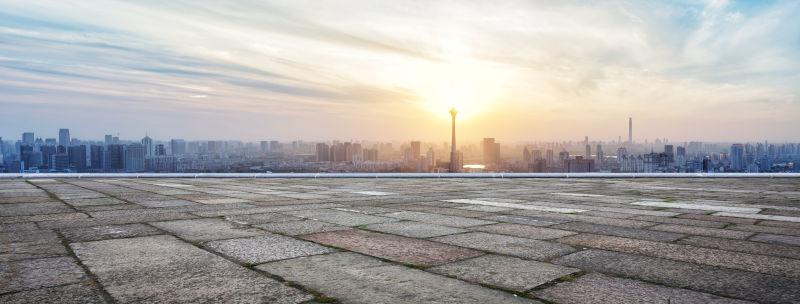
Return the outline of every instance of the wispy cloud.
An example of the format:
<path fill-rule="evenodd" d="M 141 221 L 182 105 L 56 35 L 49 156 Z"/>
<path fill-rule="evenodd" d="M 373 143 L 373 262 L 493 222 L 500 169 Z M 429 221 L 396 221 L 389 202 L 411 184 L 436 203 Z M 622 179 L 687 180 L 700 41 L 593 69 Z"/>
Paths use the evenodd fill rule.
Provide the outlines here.
<path fill-rule="evenodd" d="M 154 135 L 205 138 L 241 137 L 251 139 L 270 137 L 347 138 L 444 138 L 447 130 L 429 131 L 447 125 L 430 111 L 437 111 L 441 90 L 463 91 L 455 96 L 485 102 L 484 115 L 464 125 L 466 136 L 516 139 L 577 137 L 588 133 L 591 137 L 615 138 L 625 117 L 633 114 L 642 124 L 641 135 L 690 139 L 741 139 L 745 136 L 776 139 L 795 139 L 800 120 L 792 119 L 800 108 L 800 1 L 693 1 L 659 2 L 505 1 L 498 3 L 475 1 L 250 1 L 89 2 L 0 0 L 0 109 L 21 113 L 0 127 L 7 137 L 25 130 L 47 131 L 65 125 L 94 138 L 105 132 L 119 131 L 132 135 L 156 128 L 127 122 L 128 118 L 164 128 Z M 210 121 L 225 121 L 225 128 L 216 123 L 198 124 L 198 116 Z M 571 126 L 553 130 L 552 124 Z"/>

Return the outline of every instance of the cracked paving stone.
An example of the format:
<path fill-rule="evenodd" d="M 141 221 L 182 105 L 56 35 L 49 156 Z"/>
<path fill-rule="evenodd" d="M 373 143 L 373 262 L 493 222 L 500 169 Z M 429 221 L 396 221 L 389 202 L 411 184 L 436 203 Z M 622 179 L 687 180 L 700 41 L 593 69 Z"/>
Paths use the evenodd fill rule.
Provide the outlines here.
<path fill-rule="evenodd" d="M 280 276 L 290 281 L 298 283 L 345 303 L 460 303 L 482 304 L 487 303 L 540 303 L 533 300 L 519 297 L 497 290 L 487 288 L 419 270 L 381 261 L 377 259 L 350 252 L 342 252 L 274 262 L 256 266 L 260 270 Z"/>
<path fill-rule="evenodd" d="M 529 259 L 540 260 L 544 260 L 570 253 L 576 250 L 568 245 L 538 240 L 502 235 L 479 232 L 471 232 L 462 234 L 452 235 L 433 238 L 431 240 L 448 244 L 480 250 L 519 257 Z"/>
<path fill-rule="evenodd" d="M 732 303 L 743 304 L 752 302 L 736 300 L 688 290 L 661 286 L 628 279 L 611 277 L 593 273 L 585 275 L 574 281 L 560 283 L 555 286 L 533 293 L 538 297 L 561 304 L 598 303 L 635 304 L 646 303 L 717 304 L 728 304 Z"/>
<path fill-rule="evenodd" d="M 466 281 L 499 287 L 520 292 L 525 292 L 535 287 L 579 271 L 581 269 L 572 268 L 535 261 L 525 260 L 519 258 L 495 255 L 483 256 L 447 264 L 427 269 L 429 271 L 454 277 Z"/>
<path fill-rule="evenodd" d="M 268 234 L 260 236 L 207 242 L 204 246 L 207 248 L 233 258 L 243 263 L 252 264 L 259 264 L 272 261 L 334 252 L 336 250 L 306 241 L 296 239 L 280 235 Z"/>
<path fill-rule="evenodd" d="M 290 287 L 211 253 L 179 240 L 172 236 L 154 236 L 75 243 L 70 245 L 76 254 L 96 277 L 104 288 L 118 302 L 169 303 L 227 302 L 236 303 L 298 303 L 311 300 L 312 296 L 302 291 Z"/>
<path fill-rule="evenodd" d="M 423 266 L 437 265 L 481 255 L 481 252 L 425 240 L 359 230 L 345 230 L 343 231 L 327 232 L 303 236 L 304 239 L 319 243 L 390 260 L 402 263 Z"/>

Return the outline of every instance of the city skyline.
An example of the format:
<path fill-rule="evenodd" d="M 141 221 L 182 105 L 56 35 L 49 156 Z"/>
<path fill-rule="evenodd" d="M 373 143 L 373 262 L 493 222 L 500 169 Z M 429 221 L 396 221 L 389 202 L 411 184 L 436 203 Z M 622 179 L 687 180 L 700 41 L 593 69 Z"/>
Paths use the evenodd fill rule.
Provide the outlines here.
<path fill-rule="evenodd" d="M 633 116 L 636 140 L 667 138 L 674 142 L 685 141 L 745 142 L 750 141 L 797 142 L 800 106 L 800 52 L 796 52 L 800 37 L 800 3 L 793 1 L 720 1 L 592 3 L 508 1 L 501 5 L 475 2 L 391 2 L 338 1 L 321 3 L 287 2 L 241 2 L 216 5 L 201 2 L 141 3 L 114 2 L 86 3 L 0 1 L 0 75 L 0 108 L 5 113 L 0 134 L 13 139 L 23 132 L 45 133 L 66 126 L 84 138 L 100 138 L 109 132 L 133 139 L 146 133 L 155 138 L 278 140 L 308 139 L 313 140 L 348 139 L 445 141 L 449 136 L 449 107 L 459 108 L 459 140 L 474 141 L 493 136 L 504 141 L 577 139 L 586 136 L 607 141 L 627 137 L 626 119 Z"/>

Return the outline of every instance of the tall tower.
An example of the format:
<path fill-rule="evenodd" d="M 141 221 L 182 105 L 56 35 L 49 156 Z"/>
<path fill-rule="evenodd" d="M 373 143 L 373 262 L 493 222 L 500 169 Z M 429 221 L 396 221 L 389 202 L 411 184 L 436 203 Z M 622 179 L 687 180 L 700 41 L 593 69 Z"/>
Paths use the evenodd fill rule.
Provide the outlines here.
<path fill-rule="evenodd" d="M 70 142 L 70 136 L 69 129 L 59 129 L 59 140 L 58 145 L 66 147 L 69 146 Z"/>
<path fill-rule="evenodd" d="M 633 118 L 629 117 L 629 133 L 628 142 L 630 143 L 634 142 L 632 140 L 632 119 Z"/>
<path fill-rule="evenodd" d="M 456 150 L 456 142 L 455 123 L 456 115 L 458 113 L 454 106 L 449 112 L 452 118 L 452 129 L 451 133 L 452 133 L 451 143 L 450 162 L 450 172 L 458 172 L 458 156 Z"/>

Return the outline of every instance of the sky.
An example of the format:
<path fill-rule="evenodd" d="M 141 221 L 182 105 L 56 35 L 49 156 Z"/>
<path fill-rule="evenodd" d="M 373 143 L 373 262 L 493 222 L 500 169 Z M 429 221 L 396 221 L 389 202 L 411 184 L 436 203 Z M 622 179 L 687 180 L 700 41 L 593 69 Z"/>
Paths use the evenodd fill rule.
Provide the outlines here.
<path fill-rule="evenodd" d="M 122 138 L 142 138 L 146 133 L 155 139 L 330 140 L 449 140 L 449 107 L 458 108 L 458 135 L 461 141 L 492 137 L 505 141 L 583 140 L 614 140 L 627 137 L 627 118 L 634 117 L 634 139 L 729 141 L 800 141 L 800 1 L 473 1 L 403 0 L 180 1 L 86 1 L 0 0 L 0 136 L 17 140 L 23 131 L 34 131 L 37 137 L 57 137 L 57 128 L 70 128 L 74 138 L 99 139 L 105 134 L 118 134 Z"/>

